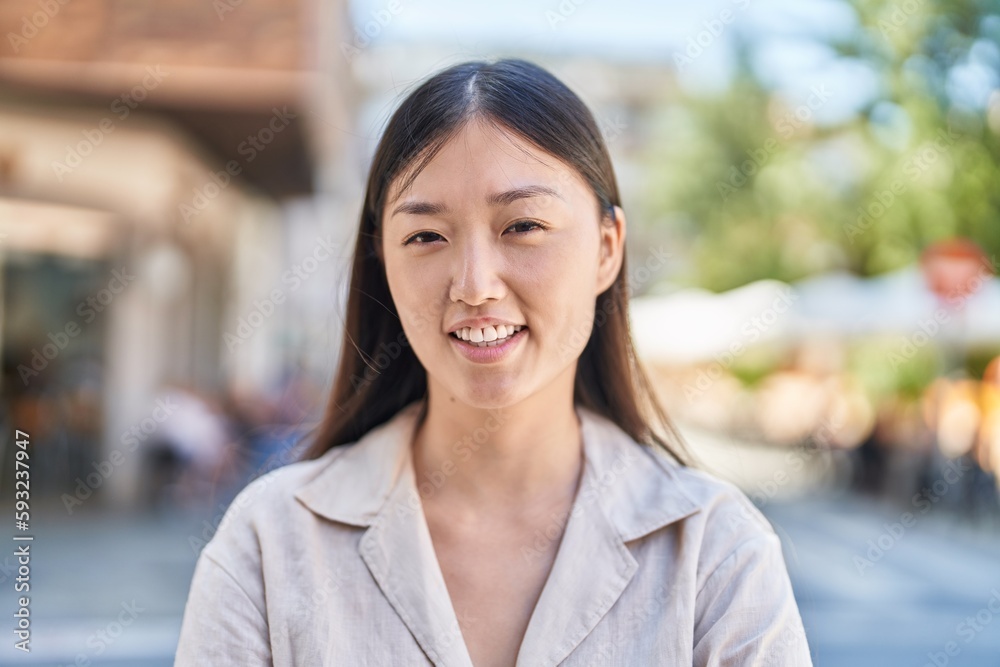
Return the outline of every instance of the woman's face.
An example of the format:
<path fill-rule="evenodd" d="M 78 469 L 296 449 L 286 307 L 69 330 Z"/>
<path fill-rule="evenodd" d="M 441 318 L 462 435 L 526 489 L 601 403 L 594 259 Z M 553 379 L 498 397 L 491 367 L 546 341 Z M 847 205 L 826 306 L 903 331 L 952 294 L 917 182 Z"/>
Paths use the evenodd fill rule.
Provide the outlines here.
<path fill-rule="evenodd" d="M 626 221 L 618 208 L 615 224 L 600 219 L 596 197 L 577 171 L 513 134 L 474 120 L 443 146 L 404 193 L 397 193 L 398 178 L 389 191 L 383 217 L 383 253 L 389 287 L 410 345 L 427 372 L 429 391 L 484 409 L 513 405 L 558 381 L 564 381 L 571 395 L 576 362 L 591 335 L 596 297 L 613 283 L 621 265 Z M 470 342 L 451 334 L 468 319 L 484 321 L 464 323 L 475 330 L 491 322 L 524 326 L 507 341 L 493 341 L 493 347 L 479 347 L 473 341 L 505 336 L 510 327 L 496 327 L 469 334 Z"/>

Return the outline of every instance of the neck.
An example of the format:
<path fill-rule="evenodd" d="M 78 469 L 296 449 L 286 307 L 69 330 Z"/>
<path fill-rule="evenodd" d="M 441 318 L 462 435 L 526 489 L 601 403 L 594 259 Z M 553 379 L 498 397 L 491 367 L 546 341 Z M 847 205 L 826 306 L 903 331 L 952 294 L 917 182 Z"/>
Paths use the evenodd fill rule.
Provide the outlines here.
<path fill-rule="evenodd" d="M 572 390 L 555 392 L 553 387 L 516 404 L 496 409 L 488 409 L 469 406 L 437 385 L 429 382 L 427 415 L 414 433 L 413 462 L 420 494 L 424 501 L 451 503 L 472 511 L 510 510 L 514 512 L 571 500 L 576 491 L 583 465 L 581 430 L 572 400 Z"/>

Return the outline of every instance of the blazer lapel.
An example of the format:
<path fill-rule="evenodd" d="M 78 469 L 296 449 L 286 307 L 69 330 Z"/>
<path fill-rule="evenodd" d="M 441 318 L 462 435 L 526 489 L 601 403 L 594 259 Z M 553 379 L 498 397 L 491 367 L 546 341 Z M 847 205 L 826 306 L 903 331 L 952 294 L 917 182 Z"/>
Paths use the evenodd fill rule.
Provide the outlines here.
<path fill-rule="evenodd" d="M 441 667 L 473 667 L 434 549 L 433 544 L 422 509 L 410 457 L 410 446 L 405 446 L 400 449 L 403 461 L 397 481 L 388 499 L 359 543 L 359 553 L 388 601 L 432 662 Z"/>
<path fill-rule="evenodd" d="M 588 508 L 576 507 L 570 516 L 551 572 L 533 612 L 518 654 L 517 667 L 535 667 L 556 665 L 566 658 L 594 628 L 620 596 L 637 569 L 637 563 L 602 513 Z M 580 507 L 582 499 L 578 497 L 575 505 Z"/>
<path fill-rule="evenodd" d="M 585 458 L 585 470 L 549 577 L 534 610 L 518 654 L 517 667 L 558 665 L 582 642 L 618 600 L 639 568 L 626 543 L 697 511 L 697 505 L 674 485 L 668 467 L 655 461 L 655 454 L 635 442 L 613 422 L 586 408 L 578 407 Z"/>
<path fill-rule="evenodd" d="M 412 435 L 424 404 L 417 400 L 404 408 L 391 420 L 371 430 L 353 445 L 329 453 L 331 464 L 295 494 L 311 510 L 330 520 L 367 528 L 359 542 L 359 554 L 385 597 L 430 660 L 439 667 L 472 667 L 434 550 L 419 498 L 411 458 Z"/>

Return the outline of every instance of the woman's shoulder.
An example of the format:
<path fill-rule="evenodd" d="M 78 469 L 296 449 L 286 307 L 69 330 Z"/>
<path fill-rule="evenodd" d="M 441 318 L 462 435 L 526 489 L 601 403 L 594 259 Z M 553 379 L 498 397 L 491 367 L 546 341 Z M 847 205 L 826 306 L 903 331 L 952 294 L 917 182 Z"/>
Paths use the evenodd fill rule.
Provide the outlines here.
<path fill-rule="evenodd" d="M 269 539 L 276 532 L 293 530 L 297 516 L 304 510 L 295 496 L 297 491 L 320 475 L 335 460 L 346 452 L 351 445 L 343 445 L 331 449 L 318 458 L 292 462 L 257 476 L 250 481 L 237 493 L 217 522 L 214 532 L 202 550 L 210 558 L 225 566 L 227 561 L 259 559 L 262 538 Z"/>
<path fill-rule="evenodd" d="M 689 466 L 682 466 L 671 461 L 665 461 L 665 465 L 672 466 L 677 482 L 682 485 L 685 492 L 695 503 L 708 520 L 718 522 L 720 519 L 733 526 L 747 524 L 749 532 L 761 531 L 770 534 L 774 532 L 770 523 L 744 491 L 731 482 L 701 468 Z"/>
<path fill-rule="evenodd" d="M 296 460 L 257 476 L 245 485 L 230 504 L 227 514 L 232 513 L 234 519 L 244 509 L 249 509 L 247 516 L 248 520 L 260 514 L 285 513 L 295 502 L 295 492 L 318 476 L 339 457 L 348 452 L 355 443 L 351 443 L 332 448 L 317 458 L 311 459 Z"/>
<path fill-rule="evenodd" d="M 662 483 L 676 485 L 677 491 L 689 499 L 695 510 L 684 519 L 684 531 L 690 540 L 698 540 L 698 552 L 702 567 L 711 571 L 738 552 L 780 549 L 780 541 L 771 523 L 743 491 L 734 484 L 706 470 L 680 464 L 657 451 L 652 454 L 666 473 Z"/>
<path fill-rule="evenodd" d="M 736 582 L 762 576 L 766 581 L 786 576 L 781 540 L 770 522 L 744 492 L 731 482 L 703 469 L 681 465 L 657 452 L 654 456 L 660 462 L 665 474 L 662 483 L 675 485 L 676 490 L 690 500 L 693 509 L 673 531 L 674 538 L 683 542 L 681 551 L 691 557 L 698 591 L 709 590 L 712 581 L 724 588 Z"/>
<path fill-rule="evenodd" d="M 588 409 L 580 410 L 585 431 L 584 443 L 596 474 L 610 497 L 607 508 L 625 540 L 634 539 L 679 523 L 685 540 L 701 542 L 694 545 L 697 551 L 731 551 L 744 542 L 777 539 L 771 525 L 745 494 L 732 483 L 702 469 L 682 464 L 663 447 L 638 441 L 610 419 Z"/>

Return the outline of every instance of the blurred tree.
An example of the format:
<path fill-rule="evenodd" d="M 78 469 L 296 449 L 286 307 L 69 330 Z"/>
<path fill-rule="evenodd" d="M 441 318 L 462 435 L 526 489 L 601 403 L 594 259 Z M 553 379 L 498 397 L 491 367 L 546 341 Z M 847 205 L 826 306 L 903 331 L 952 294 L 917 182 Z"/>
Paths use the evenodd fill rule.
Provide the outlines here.
<path fill-rule="evenodd" d="M 960 234 L 978 242 L 997 263 L 1000 259 L 1000 8 L 994 0 L 897 0 L 844 0 L 857 17 L 852 34 L 825 43 L 840 61 L 866 67 L 875 73 L 878 84 L 874 97 L 849 118 L 835 125 L 817 126 L 814 115 L 832 93 L 815 84 L 806 103 L 792 102 L 764 85 L 749 63 L 764 35 L 737 35 L 737 71 L 725 93 L 710 97 L 687 96 L 673 100 L 655 120 L 654 137 L 645 151 L 647 207 L 639 218 L 679 230 L 689 269 L 681 281 L 715 290 L 729 289 L 757 279 L 772 278 L 789 281 L 840 267 L 867 276 L 912 265 L 928 242 Z"/>

